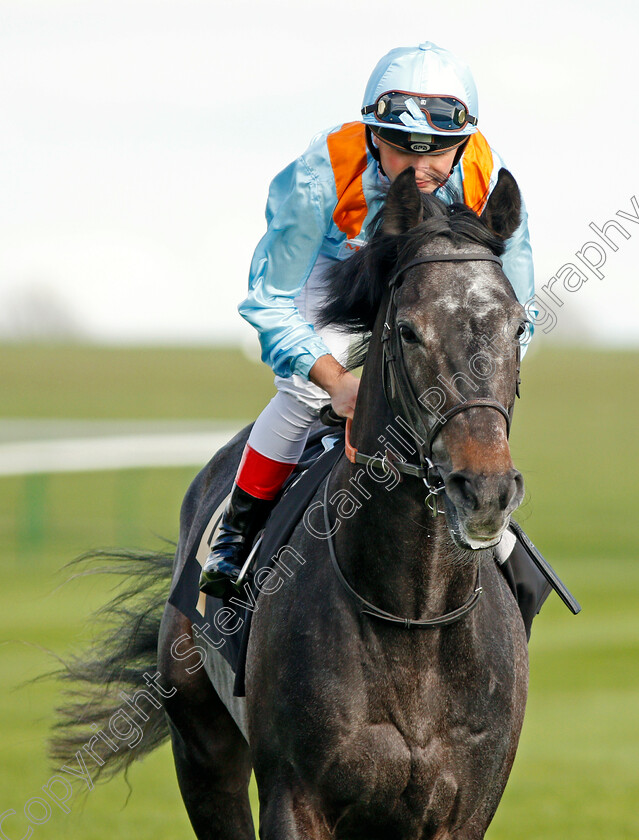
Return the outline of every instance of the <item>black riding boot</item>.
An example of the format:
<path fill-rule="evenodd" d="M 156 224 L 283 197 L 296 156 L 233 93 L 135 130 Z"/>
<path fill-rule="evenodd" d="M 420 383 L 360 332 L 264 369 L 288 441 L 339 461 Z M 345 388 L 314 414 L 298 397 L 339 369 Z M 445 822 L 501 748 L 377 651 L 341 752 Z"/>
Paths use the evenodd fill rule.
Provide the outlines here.
<path fill-rule="evenodd" d="M 219 532 L 201 573 L 199 589 L 206 594 L 221 598 L 231 591 L 233 583 L 237 580 L 240 571 L 249 553 L 254 537 L 264 524 L 273 505 L 273 501 L 256 498 L 234 484 L 226 509 L 223 515 Z"/>

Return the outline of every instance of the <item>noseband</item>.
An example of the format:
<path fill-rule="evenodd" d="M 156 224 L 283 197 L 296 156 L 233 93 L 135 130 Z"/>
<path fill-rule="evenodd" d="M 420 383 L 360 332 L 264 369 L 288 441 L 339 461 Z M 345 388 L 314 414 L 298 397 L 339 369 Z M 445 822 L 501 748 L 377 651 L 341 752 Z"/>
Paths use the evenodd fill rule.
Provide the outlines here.
<path fill-rule="evenodd" d="M 484 407 L 498 411 L 505 418 L 507 435 L 509 434 L 513 407 L 509 411 L 498 401 L 485 398 L 478 398 L 459 402 L 438 417 L 432 425 L 426 424 L 422 407 L 412 385 L 405 366 L 400 337 L 396 322 L 396 296 L 407 270 L 421 264 L 436 262 L 463 261 L 492 261 L 502 267 L 502 260 L 495 255 L 478 252 L 431 255 L 418 258 L 401 267 L 389 280 L 390 296 L 381 338 L 383 355 L 382 378 L 386 400 L 394 416 L 403 419 L 409 426 L 418 451 L 419 464 L 412 464 L 389 458 L 388 454 L 381 458 L 360 453 L 350 442 L 350 432 L 351 420 L 347 421 L 346 454 L 352 463 L 366 464 L 391 472 L 395 471 L 422 478 L 428 492 L 426 502 L 435 516 L 438 512 L 437 498 L 444 490 L 444 480 L 438 468 L 432 461 L 432 449 L 436 438 L 446 423 L 454 416 L 468 409 Z M 519 383 L 519 349 L 517 377 Z"/>

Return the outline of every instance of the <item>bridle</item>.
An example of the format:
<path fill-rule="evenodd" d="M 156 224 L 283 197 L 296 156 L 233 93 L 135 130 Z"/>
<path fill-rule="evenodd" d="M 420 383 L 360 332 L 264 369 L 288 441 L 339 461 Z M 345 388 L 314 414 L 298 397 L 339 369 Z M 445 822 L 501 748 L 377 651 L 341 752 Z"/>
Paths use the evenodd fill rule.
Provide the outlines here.
<path fill-rule="evenodd" d="M 406 271 L 417 265 L 434 262 L 455 261 L 492 261 L 502 267 L 502 261 L 495 255 L 478 252 L 430 255 L 412 260 L 395 272 L 389 281 L 390 295 L 381 337 L 383 357 L 382 376 L 386 400 L 395 417 L 401 418 L 410 427 L 419 457 L 419 464 L 413 464 L 390 458 L 387 454 L 381 458 L 360 453 L 350 442 L 351 420 L 346 421 L 345 453 L 351 462 L 381 468 L 390 473 L 395 471 L 422 479 L 428 492 L 426 503 L 435 517 L 439 513 L 438 498 L 445 490 L 444 480 L 439 469 L 432 461 L 432 448 L 436 438 L 448 420 L 465 410 L 482 407 L 498 411 L 506 420 L 506 431 L 509 436 L 513 407 L 507 409 L 497 400 L 478 398 L 457 403 L 438 417 L 434 423 L 427 424 L 419 401 L 406 370 L 396 318 L 397 307 L 396 296 Z M 337 578 L 347 593 L 358 605 L 360 612 L 388 622 L 406 627 L 437 628 L 452 625 L 470 613 L 478 603 L 483 591 L 480 578 L 481 563 L 478 562 L 473 592 L 464 604 L 451 612 L 432 618 L 411 619 L 391 614 L 360 596 L 346 579 L 338 564 L 328 513 L 330 473 L 324 487 L 324 520 L 331 563 Z M 517 396 L 519 391 L 520 352 L 518 349 L 517 368 Z"/>
<path fill-rule="evenodd" d="M 381 338 L 382 346 L 382 379 L 386 400 L 394 416 L 399 418 L 409 427 L 418 453 L 419 464 L 412 464 L 395 458 L 372 456 L 358 451 L 350 442 L 351 420 L 347 421 L 345 447 L 347 456 L 352 463 L 357 463 L 421 478 L 428 492 L 426 502 L 434 516 L 438 514 L 437 497 L 444 492 L 444 480 L 439 469 L 433 462 L 432 450 L 435 440 L 449 419 L 466 410 L 484 407 L 498 411 L 505 419 L 507 436 L 509 435 L 513 408 L 508 409 L 496 400 L 481 398 L 463 400 L 439 415 L 432 425 L 426 422 L 423 408 L 414 390 L 406 369 L 396 317 L 397 308 L 396 297 L 406 272 L 415 266 L 435 262 L 464 261 L 492 261 L 502 267 L 502 260 L 495 255 L 482 252 L 463 252 L 457 253 L 422 256 L 409 262 L 396 271 L 389 281 L 390 294 Z M 517 372 L 517 396 L 519 391 L 520 351 L 518 347 Z"/>

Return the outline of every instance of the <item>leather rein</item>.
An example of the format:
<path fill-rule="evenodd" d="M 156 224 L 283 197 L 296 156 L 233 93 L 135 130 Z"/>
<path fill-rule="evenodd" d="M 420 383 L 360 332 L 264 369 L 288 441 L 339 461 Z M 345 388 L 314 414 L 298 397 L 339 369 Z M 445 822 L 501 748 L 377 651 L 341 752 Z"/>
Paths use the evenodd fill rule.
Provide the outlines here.
<path fill-rule="evenodd" d="M 458 403 L 439 416 L 431 426 L 425 424 L 421 407 L 405 368 L 399 333 L 396 324 L 396 295 L 406 271 L 417 265 L 434 262 L 455 261 L 492 261 L 502 267 L 502 260 L 495 255 L 481 252 L 468 252 L 453 254 L 430 255 L 412 260 L 397 271 L 389 281 L 390 295 L 381 338 L 383 355 L 382 378 L 386 400 L 394 415 L 411 433 L 417 447 L 420 464 L 411 464 L 394 458 L 373 456 L 359 452 L 350 442 L 351 419 L 346 421 L 345 452 L 351 462 L 383 469 L 388 472 L 397 472 L 422 479 L 428 492 L 425 502 L 435 517 L 439 513 L 437 497 L 445 491 L 444 480 L 439 469 L 432 461 L 432 448 L 435 440 L 447 421 L 461 412 L 472 408 L 485 407 L 498 411 L 505 419 L 508 436 L 513 413 L 496 400 L 479 398 Z M 460 607 L 446 614 L 432 618 L 411 619 L 390 613 L 366 600 L 348 583 L 338 564 L 328 513 L 328 498 L 331 470 L 324 487 L 324 519 L 331 562 L 337 578 L 347 593 L 358 605 L 361 613 L 408 628 L 437 628 L 454 624 L 473 610 L 479 601 L 483 590 L 480 579 L 480 563 L 478 562 L 474 589 L 468 600 Z M 519 385 L 519 360 L 518 356 L 517 383 Z"/>

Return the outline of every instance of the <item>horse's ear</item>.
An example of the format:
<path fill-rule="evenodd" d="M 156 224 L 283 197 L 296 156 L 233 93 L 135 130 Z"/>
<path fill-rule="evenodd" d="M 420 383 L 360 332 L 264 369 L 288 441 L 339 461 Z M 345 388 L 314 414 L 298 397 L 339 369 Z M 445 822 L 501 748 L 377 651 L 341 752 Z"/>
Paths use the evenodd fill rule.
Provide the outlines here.
<path fill-rule="evenodd" d="M 423 219 L 423 206 L 420 192 L 416 183 L 414 167 L 410 167 L 399 174 L 391 186 L 385 204 L 382 226 L 382 231 L 387 234 L 396 235 L 405 233 L 419 224 Z"/>
<path fill-rule="evenodd" d="M 501 168 L 498 176 L 498 180 L 489 198 L 485 208 L 480 218 L 494 233 L 504 240 L 508 239 L 519 226 L 521 209 L 521 194 L 515 179 L 507 169 Z"/>

